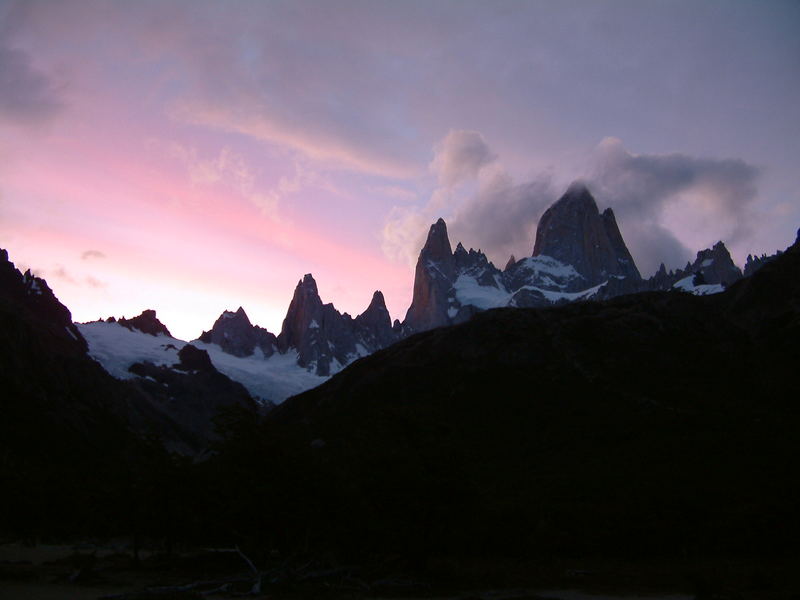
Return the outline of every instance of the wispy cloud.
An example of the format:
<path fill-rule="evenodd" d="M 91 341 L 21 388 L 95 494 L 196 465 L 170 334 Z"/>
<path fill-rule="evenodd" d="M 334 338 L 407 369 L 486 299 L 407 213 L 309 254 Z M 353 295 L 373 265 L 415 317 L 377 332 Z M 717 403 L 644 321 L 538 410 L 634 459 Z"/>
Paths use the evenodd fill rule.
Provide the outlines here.
<path fill-rule="evenodd" d="M 102 259 L 106 258 L 105 253 L 94 249 L 90 249 L 83 252 L 82 251 L 81 258 L 83 260 Z"/>
<path fill-rule="evenodd" d="M 730 244 L 746 240 L 752 233 L 752 208 L 758 197 L 758 183 L 762 171 L 740 159 L 721 159 L 692 156 L 680 153 L 662 154 L 634 154 L 627 150 L 620 139 L 606 138 L 596 148 L 593 170 L 588 176 L 591 188 L 600 201 L 610 204 L 616 212 L 624 235 L 643 273 L 653 272 L 662 261 L 669 266 L 679 266 L 696 251 L 721 239 Z"/>
<path fill-rule="evenodd" d="M 575 173 L 586 180 L 601 210 L 610 205 L 614 210 L 624 238 L 642 273 L 647 275 L 655 271 L 662 261 L 672 268 L 682 265 L 698 250 L 720 239 L 732 244 L 750 235 L 751 209 L 758 196 L 759 169 L 741 160 L 695 157 L 683 154 L 650 155 L 630 153 L 617 138 L 606 138 L 596 148 L 588 173 Z M 509 255 L 523 256 L 531 254 L 539 216 L 563 193 L 549 173 L 543 173 L 521 182 L 516 181 L 504 168 L 481 135 L 475 132 L 450 132 L 443 142 L 437 145 L 433 163 L 440 184 L 423 207 L 396 206 L 389 214 L 383 230 L 383 250 L 388 257 L 414 264 L 428 227 L 440 215 L 447 219 L 452 241 L 459 240 L 468 246 L 481 247 L 493 261 L 505 261 Z M 476 191 L 469 193 L 458 193 L 452 188 L 469 181 L 477 181 Z"/>
<path fill-rule="evenodd" d="M 301 153 L 305 157 L 322 163 L 329 168 L 343 169 L 396 178 L 408 177 L 417 174 L 418 168 L 410 161 L 403 161 L 376 150 L 368 145 L 363 145 L 345 135 L 339 135 L 305 122 L 292 122 L 270 114 L 266 107 L 254 106 L 245 100 L 242 106 L 218 106 L 210 103 L 186 102 L 177 104 L 172 111 L 172 116 L 180 121 L 229 133 L 236 133 L 269 143 L 281 145 Z"/>
<path fill-rule="evenodd" d="M 497 156 L 492 152 L 481 134 L 475 131 L 457 130 L 451 130 L 435 148 L 434 158 L 430 165 L 430 170 L 437 175 L 440 185 L 447 187 L 452 187 L 464 181 L 476 178 L 481 169 L 495 160 Z"/>

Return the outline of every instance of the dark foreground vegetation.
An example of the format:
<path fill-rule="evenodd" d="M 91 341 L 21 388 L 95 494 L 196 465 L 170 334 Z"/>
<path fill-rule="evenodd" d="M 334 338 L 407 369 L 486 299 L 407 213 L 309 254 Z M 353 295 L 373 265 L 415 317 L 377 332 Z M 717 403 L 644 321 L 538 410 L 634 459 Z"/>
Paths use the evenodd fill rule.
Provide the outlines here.
<path fill-rule="evenodd" d="M 783 566 L 798 558 L 800 487 L 796 457 L 800 455 L 800 385 L 797 341 L 800 337 L 800 245 L 796 244 L 780 257 L 720 295 L 700 298 L 680 293 L 650 293 L 542 310 L 502 309 L 479 314 L 466 324 L 422 333 L 357 362 L 322 386 L 287 401 L 265 418 L 234 407 L 217 417 L 220 437 L 204 461 L 168 454 L 156 439 L 144 440 L 127 432 L 124 407 L 135 399 L 130 390 L 102 373 L 77 346 L 51 340 L 61 335 L 34 312 L 2 298 L 3 412 L 0 422 L 1 530 L 6 539 L 127 539 L 130 556 L 155 544 L 166 553 L 189 547 L 239 548 L 262 572 L 291 573 L 356 565 L 363 571 L 351 577 L 367 585 L 401 573 L 411 581 L 514 585 L 530 581 L 547 585 L 568 571 L 592 573 L 651 573 L 681 574 L 673 583 L 705 590 L 697 570 L 717 573 L 720 590 L 733 583 L 744 597 L 764 597 L 793 587 Z"/>

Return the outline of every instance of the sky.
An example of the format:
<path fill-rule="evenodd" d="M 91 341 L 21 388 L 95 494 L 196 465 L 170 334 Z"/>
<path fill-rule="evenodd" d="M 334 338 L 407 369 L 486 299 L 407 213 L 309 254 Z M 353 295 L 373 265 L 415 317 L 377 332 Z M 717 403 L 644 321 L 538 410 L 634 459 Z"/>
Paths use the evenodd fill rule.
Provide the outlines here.
<path fill-rule="evenodd" d="M 632 0 L 550 1 L 486 0 L 148 1 L 0 0 L 0 243 L 17 265 L 43 276 L 77 321 L 135 315 L 150 307 L 178 338 L 194 339 L 225 310 L 243 306 L 253 322 L 278 333 L 294 288 L 305 273 L 313 273 L 323 300 L 354 316 L 367 308 L 374 290 L 382 289 L 392 318 L 403 319 L 411 299 L 414 264 L 431 222 L 446 218 L 452 243 L 482 249 L 497 266 L 532 253 L 537 220 L 575 178 L 585 180 L 601 209 L 613 207 L 622 233 L 644 277 L 664 264 L 680 268 L 700 250 L 722 239 L 740 266 L 748 254 L 772 253 L 793 243 L 800 219 L 800 3 L 793 1 Z"/>

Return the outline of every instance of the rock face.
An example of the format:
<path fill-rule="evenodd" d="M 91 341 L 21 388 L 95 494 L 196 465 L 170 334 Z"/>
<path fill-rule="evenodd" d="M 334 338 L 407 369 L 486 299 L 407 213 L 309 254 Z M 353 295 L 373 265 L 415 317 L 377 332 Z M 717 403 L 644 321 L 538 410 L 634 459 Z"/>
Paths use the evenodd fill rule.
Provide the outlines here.
<path fill-rule="evenodd" d="M 398 339 L 393 330 L 392 323 L 382 292 L 376 291 L 367 309 L 360 315 L 355 318 L 354 322 L 355 326 L 361 337 L 367 343 L 367 347 L 376 348 L 376 349 L 385 347 L 393 343 Z"/>
<path fill-rule="evenodd" d="M 405 330 L 410 333 L 422 331 L 449 324 L 448 310 L 449 306 L 448 295 L 454 281 L 455 263 L 444 220 L 440 218 L 430 227 L 426 242 L 420 253 L 416 266 L 412 302 L 407 312 L 404 324 Z M 463 247 L 459 248 L 463 252 Z"/>
<path fill-rule="evenodd" d="M 243 308 L 239 307 L 237 311 L 224 311 L 214 324 L 210 331 L 204 331 L 199 338 L 203 343 L 213 343 L 219 345 L 223 351 L 235 356 L 244 357 L 253 355 L 256 348 L 260 348 L 266 358 L 270 356 L 277 350 L 277 337 L 262 327 L 252 325 Z"/>
<path fill-rule="evenodd" d="M 148 334 L 155 336 L 162 334 L 168 337 L 173 337 L 165 325 L 164 325 L 157 319 L 155 310 L 149 309 L 144 311 L 139 315 L 130 319 L 120 318 L 117 322 L 121 325 L 131 330 L 135 329 Z"/>
<path fill-rule="evenodd" d="M 584 184 L 575 181 L 557 202 L 545 211 L 538 224 L 533 256 L 548 256 L 574 267 L 590 287 L 608 280 L 610 276 L 626 277 L 638 281 L 641 277 L 619 231 L 613 212 L 609 207 L 600 215 L 594 198 Z"/>
<path fill-rule="evenodd" d="M 324 376 L 331 374 L 357 358 L 367 355 L 396 341 L 397 335 L 392 329 L 390 319 L 381 293 L 376 291 L 367 310 L 355 319 L 346 313 L 340 313 L 331 303 L 323 304 L 318 292 L 317 285 L 311 274 L 307 274 L 298 283 L 277 340 L 277 347 L 282 354 L 294 349 L 298 354 L 298 364 Z"/>
<path fill-rule="evenodd" d="M 701 273 L 707 284 L 720 284 L 727 287 L 742 277 L 742 272 L 733 262 L 729 253 L 722 241 L 718 241 L 711 249 L 706 249 L 698 252 L 695 262 L 690 269 L 695 273 Z"/>

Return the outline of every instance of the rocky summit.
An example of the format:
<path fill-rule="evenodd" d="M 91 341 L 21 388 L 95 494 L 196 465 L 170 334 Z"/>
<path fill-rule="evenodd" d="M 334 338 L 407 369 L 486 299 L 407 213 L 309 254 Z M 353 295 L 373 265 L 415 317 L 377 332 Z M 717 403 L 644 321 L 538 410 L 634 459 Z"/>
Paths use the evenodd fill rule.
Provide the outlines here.
<path fill-rule="evenodd" d="M 121 318 L 116 322 L 130 330 L 137 330 L 147 334 L 155 336 L 160 335 L 164 335 L 168 337 L 173 337 L 165 325 L 158 320 L 155 310 L 147 309 L 137 316 L 130 319 Z"/>
<path fill-rule="evenodd" d="M 224 351 L 234 356 L 244 357 L 253 355 L 258 347 L 266 358 L 270 356 L 277 350 L 277 337 L 262 327 L 252 325 L 244 309 L 240 306 L 236 312 L 224 311 L 214 324 L 211 330 L 205 331 L 200 335 L 199 340 L 205 343 L 217 344 Z"/>
<path fill-rule="evenodd" d="M 454 282 L 455 262 L 449 240 L 445 221 L 441 218 L 430 227 L 426 242 L 420 253 L 416 266 L 412 302 L 407 312 L 404 324 L 405 329 L 409 332 L 423 331 L 450 323 L 448 313 L 449 303 L 448 296 Z"/>
<path fill-rule="evenodd" d="M 544 212 L 538 224 L 533 256 L 548 256 L 573 267 L 585 280 L 588 287 L 602 283 L 614 276 L 640 280 L 640 274 L 618 228 L 613 211 L 609 207 L 601 214 L 592 195 L 582 182 L 574 182 L 560 199 Z"/>
<path fill-rule="evenodd" d="M 695 288 L 699 286 L 717 286 L 716 290 L 720 291 L 742 278 L 742 271 L 734 264 L 729 252 L 723 242 L 719 241 L 712 248 L 699 251 L 693 263 L 687 263 L 684 268 L 668 272 L 663 263 L 653 277 L 644 283 L 643 288 L 650 290 L 666 290 L 674 288 L 684 289 L 688 286 Z M 753 268 L 752 272 L 758 269 Z"/>

